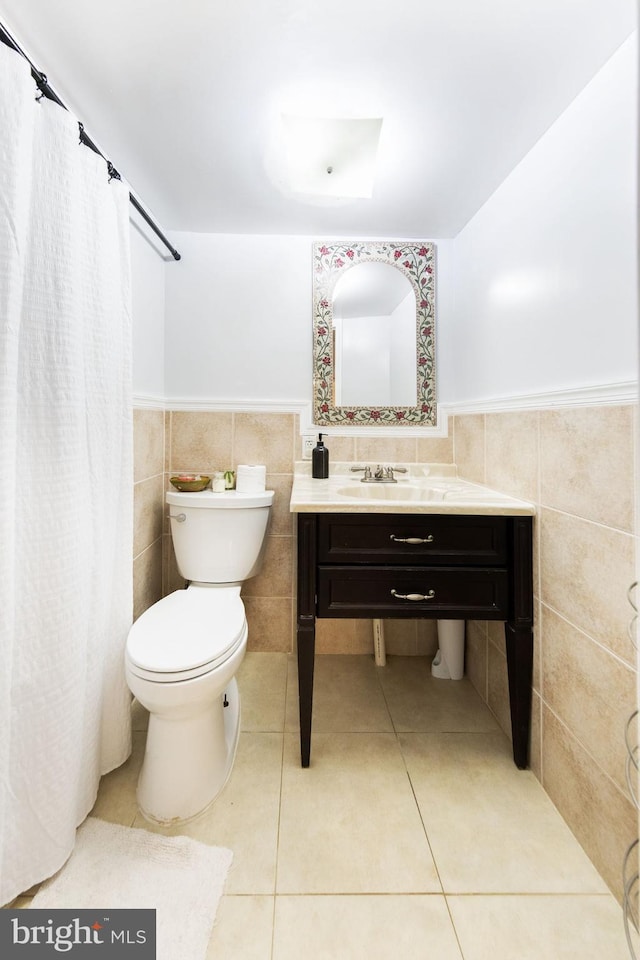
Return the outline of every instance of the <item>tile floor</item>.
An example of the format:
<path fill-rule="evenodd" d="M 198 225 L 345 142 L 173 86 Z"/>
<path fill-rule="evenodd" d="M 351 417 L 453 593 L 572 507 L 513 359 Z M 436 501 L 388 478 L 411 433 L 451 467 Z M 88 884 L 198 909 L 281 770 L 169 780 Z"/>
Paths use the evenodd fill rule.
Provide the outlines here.
<path fill-rule="evenodd" d="M 160 831 L 186 834 L 205 843 L 230 847 L 235 855 L 206 960 L 391 960 L 629 960 L 621 910 L 534 776 L 513 766 L 510 744 L 468 681 L 438 681 L 431 678 L 429 658 L 394 657 L 381 669 L 367 656 L 322 656 L 317 658 L 311 767 L 299 767 L 296 660 L 284 654 L 249 653 L 240 671 L 243 729 L 232 777 L 211 809 L 187 825 Z M 103 779 L 93 815 L 114 822 L 156 830 L 136 812 L 135 784 L 144 746 L 145 713 L 134 705 L 134 752 L 128 763 Z"/>

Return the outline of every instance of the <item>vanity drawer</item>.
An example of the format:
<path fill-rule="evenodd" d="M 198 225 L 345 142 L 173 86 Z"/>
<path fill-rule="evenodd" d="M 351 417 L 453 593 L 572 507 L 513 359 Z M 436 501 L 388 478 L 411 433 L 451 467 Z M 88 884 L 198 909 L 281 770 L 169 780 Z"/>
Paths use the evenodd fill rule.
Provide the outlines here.
<path fill-rule="evenodd" d="M 499 565 L 507 562 L 507 517 L 486 515 L 468 516 L 427 514 L 319 514 L 318 519 L 318 559 L 320 563 L 397 563 L 405 565 L 413 559 L 428 563 Z"/>
<path fill-rule="evenodd" d="M 418 567 L 404 566 L 401 570 L 390 565 L 367 566 L 334 565 L 328 566 L 320 565 L 318 569 L 317 594 L 317 615 L 321 617 L 418 617 L 430 614 L 462 619 L 475 616 L 487 619 L 506 619 L 508 607 L 508 574 L 506 569 L 466 567 Z"/>

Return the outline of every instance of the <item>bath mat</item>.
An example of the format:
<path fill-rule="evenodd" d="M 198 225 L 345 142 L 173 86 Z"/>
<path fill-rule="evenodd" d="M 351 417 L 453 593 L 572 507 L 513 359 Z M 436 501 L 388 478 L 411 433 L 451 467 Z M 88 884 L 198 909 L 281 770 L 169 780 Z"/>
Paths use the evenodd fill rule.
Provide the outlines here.
<path fill-rule="evenodd" d="M 47 909 L 144 908 L 156 910 L 157 960 L 204 960 L 227 874 L 233 855 L 230 850 L 205 845 L 185 836 L 166 837 L 145 830 L 116 825 L 89 817 L 78 829 L 73 853 L 62 869 L 54 876 L 42 884 L 30 907 Z"/>

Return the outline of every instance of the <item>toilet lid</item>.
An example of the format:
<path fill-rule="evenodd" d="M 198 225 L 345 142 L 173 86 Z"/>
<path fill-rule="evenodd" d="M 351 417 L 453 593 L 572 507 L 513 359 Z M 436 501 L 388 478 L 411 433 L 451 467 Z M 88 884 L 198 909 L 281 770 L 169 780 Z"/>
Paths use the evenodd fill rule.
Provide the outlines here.
<path fill-rule="evenodd" d="M 127 656 L 132 669 L 141 675 L 157 674 L 156 680 L 172 680 L 201 675 L 228 658 L 242 641 L 245 630 L 245 612 L 237 586 L 226 588 L 197 587 L 191 586 L 185 590 L 178 590 L 149 607 L 132 626 L 127 639 Z"/>

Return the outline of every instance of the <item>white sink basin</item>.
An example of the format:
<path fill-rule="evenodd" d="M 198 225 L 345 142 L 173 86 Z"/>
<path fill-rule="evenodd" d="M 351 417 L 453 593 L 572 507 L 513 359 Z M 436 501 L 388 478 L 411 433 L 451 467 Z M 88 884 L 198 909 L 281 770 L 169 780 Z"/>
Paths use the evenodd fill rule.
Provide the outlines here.
<path fill-rule="evenodd" d="M 397 482 L 362 482 L 361 476 L 354 476 L 354 465 L 350 462 L 333 463 L 327 479 L 312 479 L 310 464 L 301 462 L 296 467 L 290 502 L 291 512 L 300 513 L 469 514 L 516 515 L 532 515 L 536 512 L 533 504 L 513 498 L 457 476 L 455 466 L 451 464 L 403 464 L 404 470 L 398 469 Z M 360 463 L 357 470 L 362 471 L 364 465 Z M 373 470 L 376 464 L 366 464 Z"/>
<path fill-rule="evenodd" d="M 336 489 L 337 496 L 364 501 L 410 503 L 419 503 L 428 504 L 448 502 L 457 503 L 491 502 L 504 500 L 504 495 L 468 482 L 457 480 L 451 483 L 442 483 L 437 485 L 400 481 L 396 484 L 354 482 Z"/>

